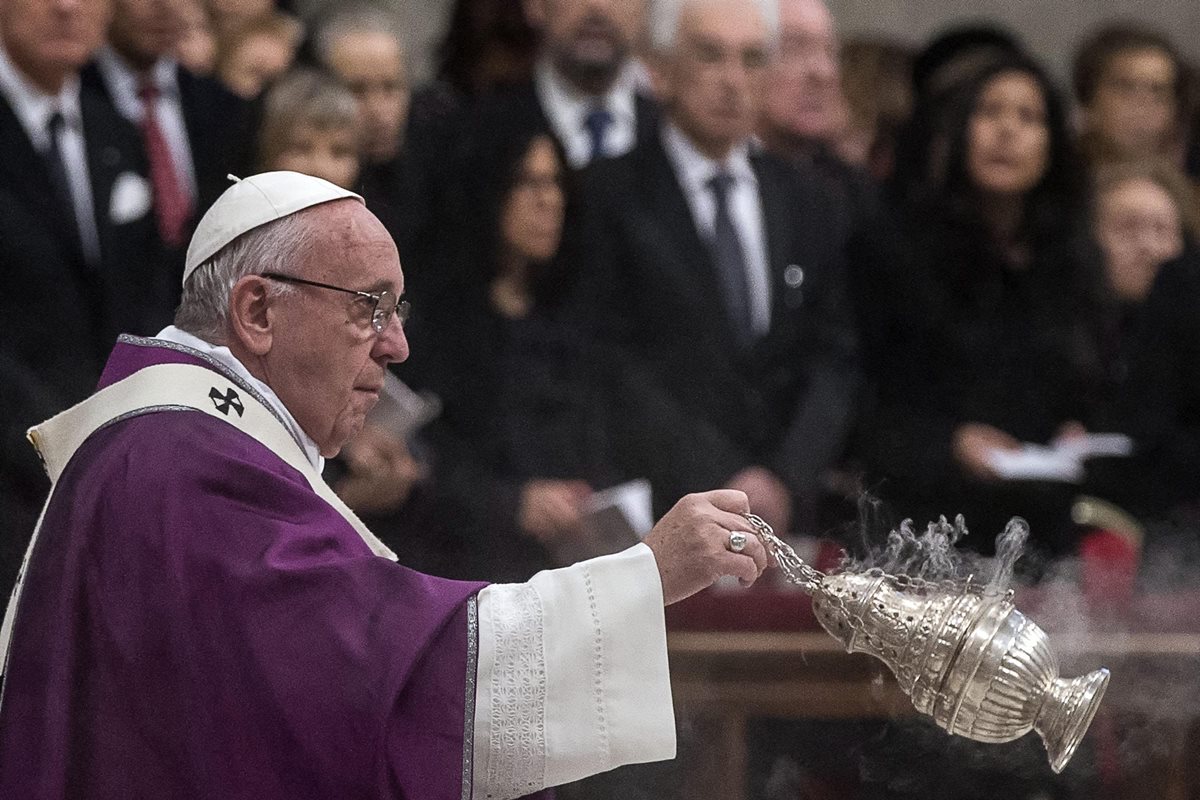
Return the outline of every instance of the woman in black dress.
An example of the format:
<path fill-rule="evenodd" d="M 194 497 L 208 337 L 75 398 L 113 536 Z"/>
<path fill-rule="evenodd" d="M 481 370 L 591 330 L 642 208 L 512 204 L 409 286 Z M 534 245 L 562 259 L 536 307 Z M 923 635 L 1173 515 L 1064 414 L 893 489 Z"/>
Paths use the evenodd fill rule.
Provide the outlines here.
<path fill-rule="evenodd" d="M 1107 307 L 1101 259 L 1089 236 L 1086 186 L 1068 136 L 1062 104 L 1041 67 L 1021 55 L 1001 55 L 980 65 L 948 93 L 926 146 L 926 170 L 898 199 L 893 221 L 862 246 L 858 257 L 867 259 L 864 283 L 868 357 L 877 397 L 863 452 L 877 479 L 873 483 L 897 518 L 910 517 L 919 522 L 962 513 L 974 534 L 966 543 L 986 553 L 1010 516 L 1025 516 L 1032 525 L 1031 545 L 1054 554 L 1071 550 L 1074 542 L 1069 510 L 1075 489 L 1066 481 L 1004 479 L 997 468 L 994 454 L 1019 448 L 1025 443 L 1045 444 L 1086 427 L 1096 406 L 1102 370 L 1100 343 Z"/>

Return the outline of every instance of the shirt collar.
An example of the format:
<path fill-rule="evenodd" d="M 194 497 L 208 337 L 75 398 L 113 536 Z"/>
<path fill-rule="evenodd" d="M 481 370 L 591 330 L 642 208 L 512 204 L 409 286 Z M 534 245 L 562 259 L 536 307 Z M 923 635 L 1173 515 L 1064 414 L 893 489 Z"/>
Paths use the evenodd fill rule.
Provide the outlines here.
<path fill-rule="evenodd" d="M 99 50 L 96 56 L 96 64 L 114 102 L 123 116 L 136 122 L 140 121 L 144 110 L 138 93 L 144 77 L 110 46 L 106 45 Z M 161 97 L 168 98 L 178 97 L 178 85 L 175 60 L 165 57 L 159 59 L 150 70 L 148 78 L 158 90 Z"/>
<path fill-rule="evenodd" d="M 546 58 L 541 58 L 535 66 L 535 82 L 548 115 L 556 118 L 551 121 L 565 129 L 574 130 L 580 128 L 587 113 L 597 107 L 602 107 L 611 113 L 616 121 L 629 122 L 636 120 L 636 103 L 635 98 L 636 72 L 632 64 L 627 64 L 607 92 L 600 96 L 585 95 L 566 81 Z"/>
<path fill-rule="evenodd" d="M 315 441 L 305 433 L 279 397 L 267 384 L 254 377 L 236 356 L 227 347 L 213 344 L 171 325 L 159 332 L 155 338 L 185 346 L 206 355 L 227 367 L 260 393 L 271 405 L 279 417 L 283 420 L 293 436 L 301 445 L 308 460 L 319 473 L 324 469 L 324 460 Z"/>
<path fill-rule="evenodd" d="M 70 75 L 57 94 L 47 94 L 30 82 L 11 60 L 4 49 L 0 46 L 0 90 L 8 101 L 30 139 L 38 150 L 45 150 L 49 143 L 46 125 L 54 111 L 62 113 L 66 126 L 78 130 L 82 129 L 82 115 L 80 103 L 80 83 L 77 75 Z"/>
<path fill-rule="evenodd" d="M 690 194 L 707 190 L 709 181 L 722 170 L 728 173 L 737 184 L 745 183 L 757 187 L 757 177 L 750 162 L 750 144 L 748 140 L 737 145 L 733 148 L 723 163 L 717 162 L 701 152 L 686 134 L 672 122 L 668 121 L 662 126 L 662 139 L 664 148 L 680 180 Z"/>

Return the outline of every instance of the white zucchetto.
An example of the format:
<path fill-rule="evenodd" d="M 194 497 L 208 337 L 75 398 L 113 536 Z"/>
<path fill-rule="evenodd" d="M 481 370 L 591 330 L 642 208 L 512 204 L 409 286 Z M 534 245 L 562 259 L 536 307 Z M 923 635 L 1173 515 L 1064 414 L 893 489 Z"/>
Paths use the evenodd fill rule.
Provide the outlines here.
<path fill-rule="evenodd" d="M 352 198 L 365 203 L 361 196 L 320 178 L 289 171 L 274 171 L 239 179 L 229 176 L 236 182 L 218 198 L 200 220 L 188 248 L 183 279 L 184 284 L 194 270 L 244 233 L 272 221 L 284 218 L 312 206 L 341 199 Z"/>

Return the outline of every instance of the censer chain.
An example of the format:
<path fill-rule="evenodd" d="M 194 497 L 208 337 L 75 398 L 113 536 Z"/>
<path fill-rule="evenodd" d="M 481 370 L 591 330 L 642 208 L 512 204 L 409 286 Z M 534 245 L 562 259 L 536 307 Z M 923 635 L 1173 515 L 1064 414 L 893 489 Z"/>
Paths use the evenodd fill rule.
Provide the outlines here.
<path fill-rule="evenodd" d="M 757 535 L 762 541 L 767 550 L 772 553 L 780 569 L 789 581 L 799 586 L 811 594 L 819 589 L 825 575 L 804 562 L 790 545 L 785 542 L 774 533 L 773 528 L 760 517 L 747 512 L 744 517 L 755 529 Z"/>

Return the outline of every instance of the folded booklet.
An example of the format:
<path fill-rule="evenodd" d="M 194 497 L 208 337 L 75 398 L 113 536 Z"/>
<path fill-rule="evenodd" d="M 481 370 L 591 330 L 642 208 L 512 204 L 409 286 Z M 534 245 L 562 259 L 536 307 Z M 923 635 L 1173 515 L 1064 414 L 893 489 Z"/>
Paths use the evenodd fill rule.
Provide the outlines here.
<path fill-rule="evenodd" d="M 1061 439 L 1050 445 L 1039 445 L 1027 443 L 1017 450 L 994 449 L 988 456 L 989 464 L 999 477 L 1006 480 L 1035 480 L 1071 483 L 1082 483 L 1085 476 L 1085 463 L 1089 458 L 1104 457 L 1126 457 L 1132 453 L 1132 441 L 1124 434 L 1090 433 Z"/>

